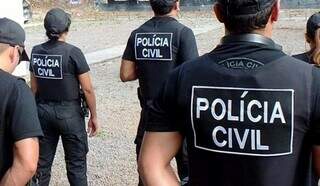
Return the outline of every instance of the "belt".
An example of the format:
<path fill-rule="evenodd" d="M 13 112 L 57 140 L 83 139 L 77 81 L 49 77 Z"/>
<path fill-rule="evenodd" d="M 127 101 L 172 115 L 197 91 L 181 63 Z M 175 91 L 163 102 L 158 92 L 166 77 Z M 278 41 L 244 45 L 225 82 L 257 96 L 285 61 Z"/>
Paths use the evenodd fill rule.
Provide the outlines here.
<path fill-rule="evenodd" d="M 47 100 L 37 100 L 37 103 L 40 104 L 46 104 L 51 106 L 60 105 L 65 106 L 76 105 L 80 105 L 80 101 L 78 100 L 73 100 L 63 101 Z"/>

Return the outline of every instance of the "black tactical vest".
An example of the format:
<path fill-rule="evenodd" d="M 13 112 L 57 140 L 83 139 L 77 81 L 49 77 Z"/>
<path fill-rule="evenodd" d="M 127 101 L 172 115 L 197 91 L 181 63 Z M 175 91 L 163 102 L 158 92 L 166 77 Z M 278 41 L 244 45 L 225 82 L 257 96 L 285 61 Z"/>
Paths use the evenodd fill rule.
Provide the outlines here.
<path fill-rule="evenodd" d="M 139 28 L 134 32 L 135 36 L 135 45 L 136 65 L 138 69 L 139 83 L 141 90 L 142 102 L 145 102 L 142 100 L 149 100 L 153 98 L 157 95 L 160 88 L 165 79 L 167 78 L 171 70 L 184 61 L 178 61 L 178 54 L 179 44 L 181 39 L 180 34 L 182 30 L 185 26 L 181 24 L 173 18 L 169 17 L 154 17 Z"/>
<path fill-rule="evenodd" d="M 31 56 L 31 63 L 32 71 L 37 80 L 37 98 L 41 100 L 48 101 L 70 101 L 79 99 L 79 82 L 77 76 L 75 72 L 75 65 L 70 59 L 70 53 L 73 47 L 73 46 L 66 43 L 57 41 L 58 42 L 50 42 L 34 47 Z"/>
<path fill-rule="evenodd" d="M 310 121 L 312 104 L 312 66 L 301 62 L 290 57 L 282 57 L 275 61 L 266 64 L 262 67 L 250 70 L 244 70 L 230 69 L 221 64 L 213 62 L 206 55 L 201 62 L 208 65 L 195 65 L 183 70 L 192 74 L 182 75 L 179 79 L 183 87 L 189 88 L 179 90 L 179 96 L 187 92 L 191 92 L 186 108 L 192 108 L 188 112 L 191 116 L 191 122 L 186 129 L 188 136 L 194 136 L 188 139 L 188 145 L 191 149 L 190 153 L 191 180 L 192 185 L 238 185 L 271 185 L 275 186 L 290 185 L 301 185 L 315 181 L 311 177 L 310 157 L 312 145 L 308 140 L 308 134 L 311 128 Z M 230 58 L 229 61 L 240 62 L 241 59 Z M 282 175 L 275 179 L 273 174 Z M 192 169 L 196 170 L 200 169 L 204 171 L 192 171 Z M 183 95 L 177 101 L 184 99 Z M 203 180 L 206 178 L 212 178 L 212 180 Z M 246 63 L 244 57 L 241 62 Z M 212 80 L 208 82 L 208 76 Z M 197 74 L 192 72 L 202 72 Z M 211 175 L 221 175 L 216 177 Z"/>

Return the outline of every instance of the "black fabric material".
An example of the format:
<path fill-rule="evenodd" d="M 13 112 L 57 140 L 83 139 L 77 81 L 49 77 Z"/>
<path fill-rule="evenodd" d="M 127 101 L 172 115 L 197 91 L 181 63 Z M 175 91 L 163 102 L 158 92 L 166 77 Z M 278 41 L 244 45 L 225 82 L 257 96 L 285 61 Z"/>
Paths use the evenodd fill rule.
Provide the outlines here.
<path fill-rule="evenodd" d="M 52 164 L 54 159 L 59 138 L 61 136 L 63 146 L 65 154 L 65 159 L 68 179 L 71 186 L 84 186 L 88 185 L 86 172 L 87 172 L 86 156 L 88 151 L 88 147 L 87 134 L 85 128 L 85 123 L 84 119 L 81 115 L 80 105 L 76 102 L 66 102 L 60 103 L 50 102 L 38 103 L 38 109 L 41 125 L 45 136 L 40 141 L 40 153 L 37 172 L 35 178 L 39 184 L 39 186 L 48 186 L 50 181 Z"/>
<path fill-rule="evenodd" d="M 241 41 L 221 44 L 211 52 L 189 63 L 184 64 L 171 73 L 157 100 L 149 108 L 148 120 L 146 130 L 153 132 L 171 132 L 176 131 L 186 135 L 190 169 L 190 186 L 208 186 L 215 185 L 232 186 L 236 185 L 243 186 L 302 186 L 317 186 L 312 170 L 311 161 L 311 146 L 319 144 L 319 125 L 318 118 L 320 114 L 318 106 L 319 84 L 319 75 L 320 71 L 313 66 L 287 56 L 281 51 L 271 46 L 258 43 Z M 231 142 L 228 134 L 235 135 L 234 129 L 227 129 L 226 134 L 221 132 L 217 135 L 211 130 L 220 125 L 226 127 L 230 120 L 225 119 L 221 120 L 213 119 L 211 108 L 211 99 L 234 95 L 234 88 L 241 88 L 245 90 L 249 88 L 260 89 L 262 93 L 258 93 L 252 90 L 244 91 L 242 95 L 252 99 L 273 100 L 280 100 L 285 117 L 286 129 L 287 133 L 283 132 L 283 128 L 279 128 L 280 125 L 250 124 L 248 119 L 241 122 L 235 120 L 231 126 L 239 131 L 239 136 L 243 138 L 244 127 L 260 127 L 262 145 L 270 136 L 265 135 L 269 127 L 275 127 L 270 134 L 277 141 L 269 144 L 267 152 L 252 146 L 252 137 L 248 138 L 251 142 L 244 143 L 244 149 L 238 148 L 237 139 L 234 135 Z M 201 105 L 204 111 L 196 115 L 196 106 L 193 99 L 197 98 L 201 89 L 210 101 L 207 110 Z M 282 149 L 289 150 L 284 154 L 267 156 L 263 153 L 272 151 L 274 146 L 278 146 L 285 141 L 292 142 L 292 147 L 281 145 Z M 293 97 L 293 102 L 286 96 L 282 99 L 279 94 L 264 89 L 272 90 L 295 91 L 289 94 Z M 242 68 L 246 61 L 262 65 L 254 69 Z M 228 118 L 239 113 L 239 107 L 230 107 Z M 227 62 L 231 60 L 238 62 L 238 65 L 224 66 L 222 62 Z M 220 143 L 221 147 L 215 145 L 214 139 L 225 140 L 228 145 Z M 233 104 L 239 103 L 240 96 L 230 98 Z M 293 137 L 285 137 L 293 126 Z M 259 109 L 253 112 L 254 117 L 262 113 Z M 240 153 L 251 149 L 257 154 L 249 153 Z M 228 91 L 222 91 L 225 87 L 232 88 Z M 294 104 L 294 112 L 290 109 Z M 292 116 L 294 123 L 290 122 Z M 216 112 L 221 114 L 221 109 Z M 211 87 L 210 91 L 205 88 Z M 219 95 L 219 91 L 224 93 Z M 202 146 L 207 144 L 211 146 Z M 247 117 L 248 113 L 243 116 Z M 231 148 L 228 143 L 232 144 Z"/>
<path fill-rule="evenodd" d="M 235 43 L 240 42 L 247 42 L 259 44 L 265 45 L 271 47 L 275 49 L 282 50 L 282 46 L 281 46 L 277 44 L 272 40 L 263 36 L 262 36 L 258 34 L 244 34 L 240 35 L 232 35 L 224 37 L 221 40 L 221 44 Z"/>
<path fill-rule="evenodd" d="M 26 38 L 24 29 L 17 23 L 10 19 L 6 18 L 1 18 L 0 21 L 0 43 L 4 43 L 12 45 L 18 45 L 22 47 L 24 47 L 25 38 Z"/>
<path fill-rule="evenodd" d="M 12 166 L 13 160 L 13 147 L 15 142 L 28 138 L 39 137 L 43 136 L 37 113 L 36 106 L 33 96 L 30 90 L 24 81 L 13 76 L 1 70 L 0 71 L 0 87 L 1 85 L 0 94 L 1 99 L 0 102 L 0 180 L 4 175 L 7 170 Z"/>
<path fill-rule="evenodd" d="M 83 54 L 80 49 L 74 46 L 64 42 L 56 41 L 49 41 L 45 43 L 34 47 L 32 51 L 31 57 L 31 61 L 30 65 L 29 70 L 33 73 L 37 80 L 37 98 L 41 100 L 54 101 L 62 101 L 79 100 L 79 85 L 78 76 L 91 70 L 90 69 Z M 52 61 L 49 61 L 50 58 L 59 62 L 58 65 L 53 65 Z"/>
<path fill-rule="evenodd" d="M 310 64 L 314 64 L 313 60 L 309 57 L 309 53 L 308 52 L 304 53 L 291 56 L 293 57 L 300 60 Z"/>
<path fill-rule="evenodd" d="M 44 26 L 47 32 L 54 34 L 59 34 L 65 31 L 70 26 L 71 22 L 70 14 L 68 14 L 61 9 L 59 8 L 52 8 L 46 15 L 44 21 Z"/>
<path fill-rule="evenodd" d="M 311 135 L 311 143 L 315 144 L 316 145 L 320 145 L 320 137 L 319 139 L 320 127 L 319 123 L 320 119 L 320 106 L 318 103 L 320 100 L 319 94 L 320 88 L 320 84 L 319 80 L 320 76 L 320 71 L 318 68 L 314 68 L 312 72 L 313 79 L 312 90 L 312 99 L 313 97 L 312 104 L 312 112 L 311 123 L 312 129 L 310 133 Z"/>

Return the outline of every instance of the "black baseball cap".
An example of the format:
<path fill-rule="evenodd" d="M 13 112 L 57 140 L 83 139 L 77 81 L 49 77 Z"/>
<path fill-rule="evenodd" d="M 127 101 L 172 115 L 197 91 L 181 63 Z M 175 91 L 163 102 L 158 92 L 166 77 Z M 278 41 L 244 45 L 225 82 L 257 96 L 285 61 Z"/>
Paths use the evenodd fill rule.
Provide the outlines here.
<path fill-rule="evenodd" d="M 17 46 L 17 45 L 23 48 L 25 47 L 24 43 L 26 38 L 26 35 L 24 30 L 19 24 L 12 20 L 7 18 L 0 18 L 0 43 L 8 44 L 11 46 Z M 20 57 L 20 61 L 29 61 L 29 58 L 25 50 L 24 49 Z"/>
<path fill-rule="evenodd" d="M 308 19 L 307 26 L 307 32 L 308 36 L 309 36 L 314 38 L 315 36 L 316 30 L 320 28 L 320 12 L 314 14 Z"/>
<path fill-rule="evenodd" d="M 71 22 L 71 16 L 63 10 L 59 8 L 54 8 L 50 10 L 49 10 L 46 15 L 44 21 L 44 26 L 47 32 L 54 34 L 59 34 L 65 32 L 68 27 L 70 26 Z"/>
<path fill-rule="evenodd" d="M 216 0 L 227 8 L 228 15 L 247 15 L 254 14 L 258 13 L 271 6 L 277 1 L 275 0 L 231 0 Z"/>

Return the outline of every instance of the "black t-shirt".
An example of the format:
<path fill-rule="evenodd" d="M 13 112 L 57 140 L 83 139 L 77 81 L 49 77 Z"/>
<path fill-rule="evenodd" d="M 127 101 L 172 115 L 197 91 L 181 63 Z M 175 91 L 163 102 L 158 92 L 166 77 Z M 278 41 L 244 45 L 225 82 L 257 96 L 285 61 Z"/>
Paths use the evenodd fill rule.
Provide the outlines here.
<path fill-rule="evenodd" d="M 150 106 L 146 130 L 153 132 L 171 132 L 178 131 L 187 138 L 190 170 L 190 186 L 209 186 L 213 185 L 222 186 L 317 186 L 316 181 L 312 173 L 311 158 L 311 149 L 313 145 L 319 145 L 320 127 L 319 123 L 320 111 L 320 71 L 312 66 L 285 55 L 269 38 L 267 43 L 239 41 L 240 42 L 223 42 L 210 53 L 203 56 L 192 62 L 184 64 L 173 71 L 170 76 L 157 99 Z"/>
<path fill-rule="evenodd" d="M 33 73 L 37 80 L 37 97 L 43 100 L 48 101 L 68 101 L 75 100 L 79 98 L 79 87 L 78 76 L 91 70 L 90 69 L 84 56 L 84 55 L 80 49 L 72 45 L 65 42 L 55 41 L 50 41 L 34 47 L 31 54 L 31 58 L 29 70 Z"/>
<path fill-rule="evenodd" d="M 297 59 L 298 59 L 310 64 L 314 64 L 313 60 L 309 57 L 309 53 L 308 52 L 304 53 L 295 55 L 292 56 Z"/>
<path fill-rule="evenodd" d="M 154 17 L 132 32 L 123 55 L 123 59 L 132 61 L 136 63 L 141 93 L 144 100 L 150 100 L 156 96 L 163 83 L 168 76 L 169 72 L 177 66 L 188 60 L 198 57 L 198 52 L 194 34 L 191 29 L 183 25 L 173 18 L 165 16 L 166 17 Z"/>
<path fill-rule="evenodd" d="M 0 180 L 4 175 L 7 170 L 12 166 L 13 160 L 13 146 L 15 142 L 28 138 L 38 137 L 42 136 L 42 132 L 37 113 L 35 102 L 32 94 L 29 88 L 24 81 L 13 76 L 1 70 L 0 71 L 0 87 L 1 85 L 0 94 L 1 99 L 0 102 Z"/>

